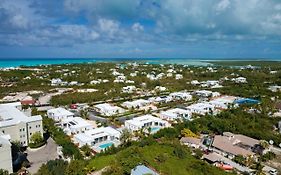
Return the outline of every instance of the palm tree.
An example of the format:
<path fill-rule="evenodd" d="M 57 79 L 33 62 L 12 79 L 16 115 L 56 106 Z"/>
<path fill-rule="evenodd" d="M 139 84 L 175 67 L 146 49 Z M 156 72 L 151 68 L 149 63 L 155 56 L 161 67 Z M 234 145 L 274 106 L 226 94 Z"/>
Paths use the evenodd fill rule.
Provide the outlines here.
<path fill-rule="evenodd" d="M 125 145 L 129 142 L 131 141 L 132 137 L 132 136 L 131 132 L 127 129 L 123 129 L 122 132 L 122 133 L 120 137 L 121 145 Z"/>

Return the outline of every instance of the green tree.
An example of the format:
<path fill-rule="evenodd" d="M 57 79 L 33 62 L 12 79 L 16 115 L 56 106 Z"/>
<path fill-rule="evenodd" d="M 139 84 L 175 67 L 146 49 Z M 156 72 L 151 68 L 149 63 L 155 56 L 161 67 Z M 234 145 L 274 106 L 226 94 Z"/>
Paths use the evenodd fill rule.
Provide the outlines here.
<path fill-rule="evenodd" d="M 30 143 L 29 146 L 33 148 L 39 147 L 43 145 L 44 143 L 45 145 L 45 141 L 40 132 L 36 132 L 33 134 L 32 135 L 30 139 Z"/>
<path fill-rule="evenodd" d="M 88 172 L 85 172 L 86 168 L 85 170 L 85 166 L 86 166 L 84 161 L 80 160 L 72 160 L 68 166 L 67 166 L 65 174 L 68 175 L 84 175 Z"/>
<path fill-rule="evenodd" d="M 123 129 L 122 132 L 121 137 L 120 135 L 120 140 L 122 145 L 126 145 L 131 141 L 132 137 L 132 136 L 131 132 L 127 129 Z"/>
<path fill-rule="evenodd" d="M 91 154 L 92 149 L 88 146 L 90 145 L 85 144 L 87 145 L 82 146 L 81 149 L 84 153 L 86 156 L 90 156 Z"/>
<path fill-rule="evenodd" d="M 0 175 L 9 175 L 9 172 L 7 170 L 1 169 L 0 170 Z"/>

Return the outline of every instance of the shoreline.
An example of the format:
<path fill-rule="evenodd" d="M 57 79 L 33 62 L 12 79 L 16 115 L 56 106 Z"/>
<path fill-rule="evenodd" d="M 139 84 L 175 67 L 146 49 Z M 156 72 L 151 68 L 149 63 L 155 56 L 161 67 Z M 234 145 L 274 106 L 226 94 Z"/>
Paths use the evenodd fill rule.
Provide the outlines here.
<path fill-rule="evenodd" d="M 173 59 L 159 58 L 152 58 L 148 59 L 144 58 L 140 58 L 132 59 L 134 58 L 114 59 L 104 59 L 100 58 L 100 59 L 94 58 L 96 59 L 86 58 L 79 59 L 73 58 L 68 59 L 62 58 L 64 59 L 46 58 L 39 59 L 31 58 L 17 58 L 15 59 L 0 59 L 0 69 L 15 69 L 23 67 L 31 67 L 50 66 L 54 65 L 85 64 L 108 63 L 115 63 L 113 64 L 134 62 L 142 64 L 174 64 L 183 65 L 198 66 L 221 65 L 228 65 L 235 64 L 239 63 L 241 65 L 245 63 L 270 63 L 275 62 L 281 63 L 281 59 L 267 59 L 265 60 L 257 59 L 213 59 L 185 58 L 181 59 L 177 58 Z"/>

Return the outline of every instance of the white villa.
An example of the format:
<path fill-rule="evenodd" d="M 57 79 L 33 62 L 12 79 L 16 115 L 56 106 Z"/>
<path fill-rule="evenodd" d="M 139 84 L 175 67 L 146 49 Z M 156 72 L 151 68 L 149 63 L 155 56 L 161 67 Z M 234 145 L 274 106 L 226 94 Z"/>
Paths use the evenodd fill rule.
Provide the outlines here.
<path fill-rule="evenodd" d="M 192 95 L 189 94 L 191 93 L 185 92 L 173 92 L 175 93 L 170 93 L 172 94 L 168 95 L 177 100 L 183 100 L 188 101 L 192 100 Z"/>
<path fill-rule="evenodd" d="M 60 107 L 58 108 L 51 109 L 47 111 L 47 116 L 52 119 L 56 121 L 57 122 L 59 122 L 68 118 L 73 118 L 74 116 L 75 115 L 71 112 L 63 108 Z"/>
<path fill-rule="evenodd" d="M 234 81 L 236 83 L 247 83 L 247 81 L 245 77 L 240 77 L 236 78 L 233 78 L 232 81 Z"/>
<path fill-rule="evenodd" d="M 190 120 L 191 118 L 192 113 L 188 110 L 183 109 L 179 108 L 173 108 L 175 109 L 170 109 L 166 111 L 161 111 L 160 114 L 160 118 L 165 120 L 172 121 L 179 119 L 180 120 L 184 119 L 186 120 Z"/>
<path fill-rule="evenodd" d="M 139 108 L 144 107 L 150 104 L 151 102 L 149 100 L 139 99 L 137 100 L 131 101 L 127 101 L 123 103 L 122 104 L 123 107 L 130 109 L 135 108 Z"/>
<path fill-rule="evenodd" d="M 60 126 L 67 135 L 72 135 L 76 134 L 83 133 L 86 131 L 93 129 L 93 126 L 88 122 L 84 119 L 80 117 L 72 117 L 64 119 L 60 122 L 61 126 Z"/>
<path fill-rule="evenodd" d="M 223 109 L 228 109 L 229 105 L 234 104 L 234 102 L 237 98 L 238 97 L 230 96 L 221 96 L 221 97 L 214 99 L 208 102 L 212 105 L 216 107 L 214 108 Z"/>
<path fill-rule="evenodd" d="M 128 130 L 133 131 L 138 131 L 138 130 L 151 128 L 151 132 L 154 133 L 158 131 L 158 130 L 163 128 L 168 127 L 168 122 L 161 119 L 153 116 L 151 115 L 142 115 L 144 116 L 137 117 L 130 120 L 126 120 L 125 122 L 125 126 Z"/>
<path fill-rule="evenodd" d="M 94 106 L 96 110 L 96 111 L 105 116 L 110 116 L 118 114 L 126 112 L 124 111 L 126 110 L 120 107 L 116 106 L 115 106 L 111 104 L 107 103 L 102 103 L 104 104 L 99 104 Z"/>
<path fill-rule="evenodd" d="M 212 113 L 215 113 L 215 106 L 214 106 L 207 102 L 201 102 L 203 103 L 199 103 L 193 104 L 191 105 L 186 107 L 186 109 L 191 111 L 193 113 L 197 114 L 204 115 Z"/>
<path fill-rule="evenodd" d="M 77 143 L 79 147 L 81 147 L 85 145 L 89 145 L 94 151 L 99 152 L 113 145 L 117 146 L 121 143 L 119 141 L 121 134 L 119 131 L 111 127 L 99 127 L 101 128 L 92 129 L 79 134 L 74 135 L 73 140 L 76 145 Z"/>
<path fill-rule="evenodd" d="M 136 87 L 132 85 L 133 86 L 128 86 L 122 87 L 122 92 L 125 93 L 133 93 L 136 89 Z"/>

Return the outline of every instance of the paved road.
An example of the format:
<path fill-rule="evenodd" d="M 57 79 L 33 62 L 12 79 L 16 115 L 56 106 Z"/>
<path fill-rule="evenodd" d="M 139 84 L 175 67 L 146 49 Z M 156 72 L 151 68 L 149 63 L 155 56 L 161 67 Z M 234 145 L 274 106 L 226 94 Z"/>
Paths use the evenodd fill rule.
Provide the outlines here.
<path fill-rule="evenodd" d="M 50 137 L 47 141 L 47 145 L 44 147 L 40 149 L 35 151 L 27 150 L 27 154 L 28 154 L 27 158 L 30 162 L 32 167 L 28 168 L 28 171 L 32 174 L 36 173 L 38 171 L 42 164 L 47 162 L 47 161 L 56 159 L 58 157 L 57 152 L 57 146 L 53 139 L 51 138 Z"/>

